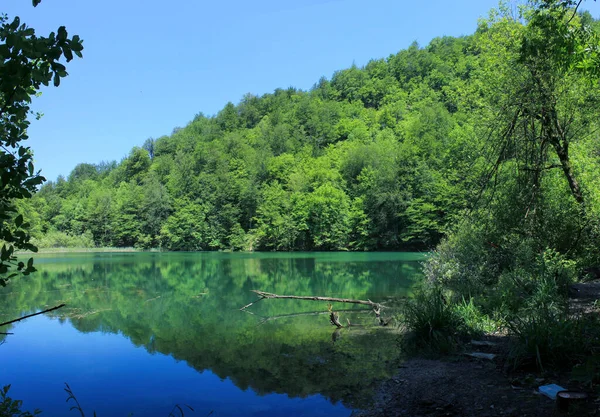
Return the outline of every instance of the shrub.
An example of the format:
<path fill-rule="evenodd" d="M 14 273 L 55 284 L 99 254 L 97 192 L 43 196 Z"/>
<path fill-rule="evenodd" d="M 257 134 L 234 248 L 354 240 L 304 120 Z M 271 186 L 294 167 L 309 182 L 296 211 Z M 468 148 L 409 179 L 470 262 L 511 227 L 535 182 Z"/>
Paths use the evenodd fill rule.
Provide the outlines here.
<path fill-rule="evenodd" d="M 91 248 L 96 246 L 93 240 L 92 234 L 88 231 L 80 235 L 76 236 L 71 235 L 64 232 L 52 230 L 40 238 L 33 240 L 34 244 L 40 248 Z"/>
<path fill-rule="evenodd" d="M 472 224 L 466 223 L 456 231 L 451 234 L 439 244 L 436 250 L 424 265 L 425 276 L 430 283 L 437 285 L 441 285 L 459 295 L 459 299 L 482 293 L 488 285 L 492 284 L 489 278 L 494 276 L 494 271 L 490 270 L 490 266 L 488 261 L 489 255 L 489 245 L 485 243 L 482 232 Z"/>
<path fill-rule="evenodd" d="M 509 358 L 515 368 L 522 367 L 536 367 L 541 370 L 548 366 L 566 369 L 578 363 L 583 363 L 591 356 L 600 351 L 600 327 L 597 318 L 585 317 L 572 318 L 565 315 L 560 315 L 550 310 L 538 309 L 529 311 L 527 315 L 521 317 L 513 316 L 507 323 L 510 332 L 516 337 L 509 354 Z"/>
<path fill-rule="evenodd" d="M 461 333 L 472 336 L 479 336 L 485 333 L 490 333 L 498 330 L 499 326 L 497 322 L 487 315 L 482 313 L 481 309 L 475 303 L 475 298 L 470 298 L 468 301 L 464 299 L 453 307 L 456 314 L 459 317 L 462 328 Z"/>
<path fill-rule="evenodd" d="M 444 353 L 452 351 L 456 345 L 458 333 L 462 326 L 460 319 L 453 307 L 449 305 L 440 286 L 436 286 L 425 287 L 417 291 L 412 299 L 407 301 L 403 308 L 401 321 L 412 334 L 415 347 L 421 348 L 425 348 Z"/>
<path fill-rule="evenodd" d="M 508 293 L 506 289 L 510 285 L 505 285 L 505 294 L 503 295 L 508 312 L 506 322 L 509 331 L 516 337 L 509 355 L 515 367 L 533 365 L 542 370 L 548 365 L 555 367 L 569 367 L 582 360 L 599 346 L 600 329 L 596 319 L 569 316 L 567 296 L 569 284 L 574 280 L 576 273 L 575 263 L 554 251 L 545 250 L 527 272 L 521 268 L 521 275 L 517 278 L 513 276 L 512 281 L 520 283 L 511 288 L 517 288 L 519 292 Z"/>

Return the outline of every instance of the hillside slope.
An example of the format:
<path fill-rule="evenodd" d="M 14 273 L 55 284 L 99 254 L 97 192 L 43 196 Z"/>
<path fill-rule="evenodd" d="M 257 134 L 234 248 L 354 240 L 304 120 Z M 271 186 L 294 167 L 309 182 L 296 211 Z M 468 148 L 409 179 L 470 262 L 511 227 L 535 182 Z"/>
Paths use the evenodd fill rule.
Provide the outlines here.
<path fill-rule="evenodd" d="M 479 197 L 489 177 L 488 168 L 497 156 L 493 151 L 494 82 L 502 68 L 492 65 L 490 59 L 501 60 L 507 46 L 490 43 L 495 31 L 503 30 L 501 22 L 483 22 L 474 36 L 438 38 L 422 49 L 416 44 L 385 59 L 371 61 L 363 68 L 354 67 L 334 73 L 332 80 L 320 79 L 309 92 L 288 88 L 258 97 L 246 94 L 237 106 L 229 102 L 214 118 L 198 114 L 186 127 L 175 129 L 171 135 L 148 140 L 119 163 L 79 164 L 67 178 L 47 183 L 25 209 L 40 247 L 78 245 L 160 247 L 170 250 L 394 250 L 431 248 Z M 561 193 L 569 191 L 560 184 Z"/>

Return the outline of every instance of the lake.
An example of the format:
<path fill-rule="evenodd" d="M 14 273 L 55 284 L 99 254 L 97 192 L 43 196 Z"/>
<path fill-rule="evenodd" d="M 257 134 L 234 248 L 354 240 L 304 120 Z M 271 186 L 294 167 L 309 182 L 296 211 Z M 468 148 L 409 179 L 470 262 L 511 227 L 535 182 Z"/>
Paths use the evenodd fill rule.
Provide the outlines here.
<path fill-rule="evenodd" d="M 315 295 L 387 302 L 391 307 L 410 293 L 413 286 L 421 280 L 420 263 L 426 255 L 411 253 L 89 253 L 36 255 L 37 274 L 14 281 L 0 292 L 0 322 L 65 302 L 67 307 L 1 329 L 14 335 L 0 336 L 0 385 L 12 384 L 10 396 L 24 401 L 24 409 L 40 408 L 45 416 L 80 415 L 70 409 L 63 383 L 68 383 L 88 416 L 95 410 L 99 416 L 167 416 L 177 404 L 190 416 L 248 416 L 349 416 L 352 410 L 368 405 L 376 382 L 390 375 L 398 358 L 396 326 L 376 327 L 374 315 L 363 306 L 332 303 L 344 325 L 349 319 L 353 326 L 337 330 L 330 324 L 326 302 L 274 299 L 264 299 L 242 312 L 239 308 L 257 299 L 250 289 L 289 295 Z M 392 316 L 393 308 L 383 312 Z"/>

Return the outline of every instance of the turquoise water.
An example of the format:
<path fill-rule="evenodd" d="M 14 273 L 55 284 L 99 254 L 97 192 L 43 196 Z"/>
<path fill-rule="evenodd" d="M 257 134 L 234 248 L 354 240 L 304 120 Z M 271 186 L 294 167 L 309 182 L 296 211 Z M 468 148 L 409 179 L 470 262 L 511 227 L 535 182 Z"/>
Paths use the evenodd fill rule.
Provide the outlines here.
<path fill-rule="evenodd" d="M 2 321 L 65 302 L 68 306 L 47 315 L 32 318 L 5 329 L 15 334 L 3 338 L 0 384 L 12 384 L 11 397 L 24 400 L 24 407 L 43 409 L 43 416 L 70 415 L 63 383 L 67 382 L 88 415 L 95 411 L 101 416 L 167 416 L 177 403 L 189 415 L 238 416 L 346 416 L 369 403 L 375 382 L 389 375 L 397 356 L 396 347 L 397 333 L 393 327 L 377 327 L 372 313 L 357 306 L 335 303 L 331 306 L 343 319 L 359 325 L 337 331 L 328 321 L 327 303 L 295 300 L 262 300 L 243 312 L 239 308 L 257 299 L 249 290 L 258 289 L 279 294 L 317 295 L 386 301 L 390 306 L 411 292 L 411 287 L 421 279 L 419 263 L 424 255 L 399 253 L 270 253 L 254 254 L 222 253 L 100 253 L 37 256 L 38 273 L 31 278 L 18 280 L 0 291 Z"/>

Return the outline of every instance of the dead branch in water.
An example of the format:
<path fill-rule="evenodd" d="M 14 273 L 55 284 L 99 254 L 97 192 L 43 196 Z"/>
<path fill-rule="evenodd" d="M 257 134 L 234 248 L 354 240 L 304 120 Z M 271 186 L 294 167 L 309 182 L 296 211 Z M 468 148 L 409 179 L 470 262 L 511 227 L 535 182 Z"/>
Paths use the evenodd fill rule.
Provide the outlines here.
<path fill-rule="evenodd" d="M 366 305 L 378 310 L 385 307 L 378 303 L 373 302 L 370 300 L 361 300 L 338 298 L 333 297 L 311 296 L 280 295 L 275 294 L 257 290 L 250 290 L 260 297 L 256 302 L 265 299 L 292 299 L 303 300 L 320 301 L 333 302 L 348 303 Z M 242 307 L 241 311 L 242 310 L 248 307 L 254 303 L 250 303 L 249 305 Z"/>
<path fill-rule="evenodd" d="M 370 306 L 375 314 L 379 325 L 384 326 L 389 325 L 391 318 L 386 321 L 381 316 L 381 310 L 386 307 L 381 304 L 373 302 L 370 300 L 362 300 L 339 298 L 333 297 L 311 296 L 281 295 L 266 292 L 258 290 L 250 290 L 259 296 L 257 300 L 242 307 L 240 310 L 248 312 L 246 309 L 259 301 L 266 299 L 290 299 L 314 301 L 319 301 L 347 303 L 365 305 Z M 339 320 L 339 314 L 333 311 L 330 303 L 329 305 L 328 311 L 329 315 L 330 323 L 339 329 L 344 327 Z M 348 320 L 348 327 L 352 326 Z"/>
<path fill-rule="evenodd" d="M 8 322 L 0 323 L 0 327 L 20 321 L 28 318 L 42 314 L 61 308 L 65 306 L 66 304 L 65 305 L 64 303 L 59 305 L 52 308 L 48 309 L 32 314 L 24 316 L 20 318 L 9 321 Z"/>
<path fill-rule="evenodd" d="M 339 314 L 335 312 L 332 311 L 330 314 L 330 320 L 331 324 L 337 327 L 338 329 L 343 327 L 339 320 Z"/>
<path fill-rule="evenodd" d="M 257 300 L 246 305 L 240 308 L 241 311 L 246 311 L 247 308 L 258 302 L 262 300 L 267 297 L 262 297 Z"/>

